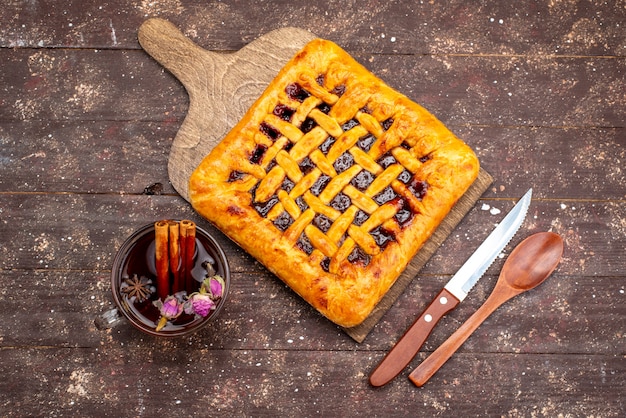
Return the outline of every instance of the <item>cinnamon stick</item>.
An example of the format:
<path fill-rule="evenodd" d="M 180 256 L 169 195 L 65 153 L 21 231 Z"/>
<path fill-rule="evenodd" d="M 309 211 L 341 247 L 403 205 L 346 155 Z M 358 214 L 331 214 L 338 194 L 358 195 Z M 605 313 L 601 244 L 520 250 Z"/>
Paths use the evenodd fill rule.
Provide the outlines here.
<path fill-rule="evenodd" d="M 163 220 L 155 222 L 155 247 L 156 259 L 157 281 L 157 295 L 160 299 L 164 299 L 168 296 L 170 288 L 169 283 L 169 262 L 168 258 L 169 234 L 169 223 Z"/>
<path fill-rule="evenodd" d="M 195 283 L 192 274 L 193 266 L 194 262 L 193 259 L 195 252 L 195 246 L 196 226 L 194 222 L 189 220 L 182 220 L 180 223 L 181 247 L 181 256 L 182 260 L 181 273 L 185 284 L 185 288 L 188 294 L 190 294 L 197 290 L 197 283 Z"/>
<path fill-rule="evenodd" d="M 175 293 L 183 289 L 180 277 L 180 254 L 179 223 L 170 220 L 169 225 L 169 268 L 172 274 L 173 281 L 172 282 L 172 293 Z"/>

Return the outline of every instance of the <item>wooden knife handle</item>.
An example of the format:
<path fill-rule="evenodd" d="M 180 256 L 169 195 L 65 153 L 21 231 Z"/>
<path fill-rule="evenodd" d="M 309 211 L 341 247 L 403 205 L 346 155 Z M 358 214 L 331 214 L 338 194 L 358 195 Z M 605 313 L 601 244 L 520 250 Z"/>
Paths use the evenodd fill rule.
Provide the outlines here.
<path fill-rule="evenodd" d="M 433 330 L 438 321 L 448 312 L 455 308 L 459 303 L 458 299 L 445 289 L 439 293 L 399 340 L 396 344 L 387 354 L 376 368 L 371 374 L 369 380 L 371 385 L 378 387 L 387 383 L 398 375 L 411 361 Z"/>
<path fill-rule="evenodd" d="M 409 374 L 409 378 L 416 386 L 421 387 L 436 373 L 469 337 L 483 322 L 490 315 L 495 311 L 502 302 L 492 293 L 480 308 L 469 318 L 443 343 L 432 353 L 414 370 Z M 505 301 L 514 295 L 514 293 L 505 295 Z"/>

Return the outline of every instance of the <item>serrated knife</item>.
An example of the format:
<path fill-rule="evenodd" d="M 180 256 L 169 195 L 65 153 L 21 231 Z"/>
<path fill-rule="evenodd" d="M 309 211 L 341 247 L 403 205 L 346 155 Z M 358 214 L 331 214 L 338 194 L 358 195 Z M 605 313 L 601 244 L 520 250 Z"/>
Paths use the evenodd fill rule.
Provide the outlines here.
<path fill-rule="evenodd" d="M 450 280 L 387 354 L 371 374 L 369 380 L 371 385 L 378 387 L 387 383 L 399 374 L 410 362 L 417 353 L 440 319 L 454 308 L 461 302 L 516 233 L 524 220 L 530 204 L 532 195 L 532 187 L 526 193 Z"/>

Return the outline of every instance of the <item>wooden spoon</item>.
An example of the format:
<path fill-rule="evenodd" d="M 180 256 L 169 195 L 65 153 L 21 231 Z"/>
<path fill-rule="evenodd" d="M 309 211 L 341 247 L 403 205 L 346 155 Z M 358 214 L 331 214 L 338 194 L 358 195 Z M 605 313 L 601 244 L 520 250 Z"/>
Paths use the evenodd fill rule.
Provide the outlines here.
<path fill-rule="evenodd" d="M 515 296 L 536 287 L 549 277 L 560 261 L 563 250 L 563 241 L 559 235 L 549 232 L 543 232 L 532 235 L 520 243 L 511 253 L 504 265 L 495 287 L 491 294 L 481 307 L 452 335 L 409 375 L 409 379 L 416 385 L 420 387 L 426 383 L 480 325 L 486 318 L 505 302 Z"/>

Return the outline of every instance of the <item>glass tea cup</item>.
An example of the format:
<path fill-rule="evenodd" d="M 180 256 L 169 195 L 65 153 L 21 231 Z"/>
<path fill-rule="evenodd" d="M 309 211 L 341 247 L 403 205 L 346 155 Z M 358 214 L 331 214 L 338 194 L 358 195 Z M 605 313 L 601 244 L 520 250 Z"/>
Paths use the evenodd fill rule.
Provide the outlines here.
<path fill-rule="evenodd" d="M 204 280 L 218 274 L 223 280 L 222 295 L 216 299 L 214 308 L 205 316 L 183 312 L 175 318 L 162 319 L 157 290 L 158 281 L 157 276 L 155 235 L 155 223 L 143 226 L 130 235 L 122 245 L 115 256 L 112 269 L 111 282 L 113 297 L 119 312 L 136 328 L 145 333 L 160 337 L 172 337 L 188 335 L 200 329 L 216 318 L 225 305 L 230 285 L 230 270 L 226 255 L 216 240 L 206 230 L 195 226 L 195 252 L 193 258 L 193 265 L 190 271 L 192 287 L 191 292 L 198 292 Z M 181 305 L 189 295 L 182 289 L 170 289 L 172 297 L 176 297 Z M 162 328 L 157 331 L 160 320 Z"/>

